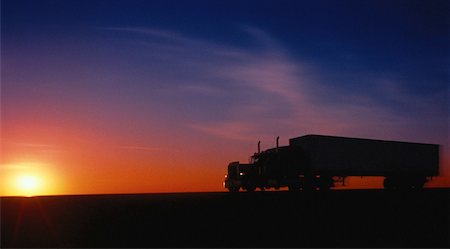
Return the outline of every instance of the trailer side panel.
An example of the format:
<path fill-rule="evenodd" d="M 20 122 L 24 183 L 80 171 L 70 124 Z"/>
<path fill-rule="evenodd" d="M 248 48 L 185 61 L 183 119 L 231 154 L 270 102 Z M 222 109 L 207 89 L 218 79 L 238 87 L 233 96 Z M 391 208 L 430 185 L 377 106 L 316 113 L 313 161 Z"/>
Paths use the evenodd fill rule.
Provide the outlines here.
<path fill-rule="evenodd" d="M 382 176 L 398 174 L 414 174 L 428 176 L 434 176 L 438 175 L 439 163 L 439 145 L 433 144 L 414 143 L 404 142 L 342 137 L 315 135 L 308 135 L 300 137 L 294 138 L 289 141 L 291 146 L 300 146 L 307 158 L 308 164 L 313 171 L 325 172 L 334 175 L 355 176 Z"/>

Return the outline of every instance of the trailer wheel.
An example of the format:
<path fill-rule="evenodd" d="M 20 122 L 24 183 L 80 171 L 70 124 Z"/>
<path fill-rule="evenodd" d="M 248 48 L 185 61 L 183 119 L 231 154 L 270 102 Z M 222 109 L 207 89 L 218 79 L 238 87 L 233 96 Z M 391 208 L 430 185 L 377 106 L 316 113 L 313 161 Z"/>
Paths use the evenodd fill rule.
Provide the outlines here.
<path fill-rule="evenodd" d="M 417 181 L 419 182 L 415 182 L 412 186 L 413 189 L 423 189 L 425 184 L 425 181 Z"/>
<path fill-rule="evenodd" d="M 256 189 L 256 187 L 252 185 L 247 185 L 245 188 L 247 192 L 254 192 Z"/>
<path fill-rule="evenodd" d="M 419 177 L 421 176 L 417 177 L 413 180 L 411 185 L 412 185 L 411 187 L 416 190 L 419 189 L 423 189 L 425 185 L 426 181 L 427 183 L 427 178 L 425 177 Z"/>
<path fill-rule="evenodd" d="M 425 183 L 426 183 L 426 178 L 424 177 L 386 177 L 384 180 L 383 184 L 385 189 L 388 190 L 414 190 L 421 189 L 423 188 Z"/>
<path fill-rule="evenodd" d="M 385 178 L 383 182 L 384 189 L 388 190 L 392 190 L 396 188 L 395 187 L 391 179 L 389 178 Z"/>
<path fill-rule="evenodd" d="M 299 185 L 291 184 L 293 185 L 289 185 L 288 188 L 288 190 L 294 192 L 300 191 L 300 189 L 301 189 Z"/>
<path fill-rule="evenodd" d="M 302 182 L 301 183 L 303 191 L 308 191 L 308 192 L 317 190 L 318 185 L 317 178 L 312 174 L 305 174 L 304 178 L 302 178 Z"/>
<path fill-rule="evenodd" d="M 325 191 L 330 190 L 330 188 L 334 186 L 333 182 L 333 178 L 330 176 L 326 175 L 322 175 L 320 178 L 316 178 L 317 184 L 317 188 L 318 186 L 321 191 Z"/>

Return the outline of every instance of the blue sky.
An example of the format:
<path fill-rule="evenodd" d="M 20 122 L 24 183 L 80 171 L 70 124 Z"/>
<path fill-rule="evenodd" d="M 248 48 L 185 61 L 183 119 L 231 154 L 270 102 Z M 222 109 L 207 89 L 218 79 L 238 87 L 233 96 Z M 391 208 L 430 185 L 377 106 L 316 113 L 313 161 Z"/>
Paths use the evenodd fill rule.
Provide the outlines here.
<path fill-rule="evenodd" d="M 295 103 L 285 103 L 288 90 L 298 95 L 305 94 L 310 108 L 326 109 L 343 106 L 379 108 L 376 113 L 384 111 L 394 116 L 401 115 L 408 116 L 418 125 L 426 119 L 443 128 L 447 113 L 448 57 L 448 4 L 444 1 L 249 1 L 2 1 L 2 38 L 5 78 L 11 71 L 20 67 L 7 63 L 9 58 L 31 72 L 35 70 L 42 74 L 42 81 L 49 81 L 47 70 L 62 74 L 69 67 L 74 68 L 71 77 L 86 77 L 84 82 L 77 81 L 74 91 L 91 91 L 112 84 L 118 92 L 135 87 L 137 91 L 130 91 L 130 98 L 142 93 L 139 89 L 154 89 L 153 93 L 160 97 L 156 92 L 168 85 L 213 92 L 225 90 L 233 95 L 211 101 L 212 96 L 190 97 L 164 96 L 194 106 L 213 102 L 227 115 L 225 106 L 231 99 L 238 109 L 247 101 L 261 99 L 264 93 L 270 92 L 280 110 L 272 110 L 281 115 L 288 109 L 295 109 Z M 276 84 L 269 79 L 265 87 L 252 77 L 264 77 L 258 69 L 270 72 L 273 65 L 273 77 L 292 77 Z M 199 119 L 210 119 L 210 112 L 217 113 L 214 109 L 193 108 L 190 112 Z M 217 71 L 226 74 L 228 69 L 236 66 L 242 69 L 234 75 L 218 75 Z M 5 94 L 9 93 L 9 80 L 4 83 Z M 258 89 L 243 89 L 253 82 Z M 111 98 L 108 92 L 101 92 L 100 97 Z M 122 78 L 124 80 L 107 81 L 108 77 Z M 149 83 L 147 78 L 164 78 Z M 97 83 L 88 83 L 97 77 L 101 79 Z M 303 84 L 296 77 L 306 77 Z M 18 90 L 11 84 L 11 93 Z M 244 73 L 246 65 L 252 69 Z M 242 81 L 241 85 L 229 82 Z M 420 129 L 430 129 L 429 124 Z M 227 56 L 219 53 L 235 53 Z M 132 81 L 131 86 L 123 81 Z M 268 89 L 268 85 L 279 90 Z M 36 59 L 43 68 L 36 65 Z"/>

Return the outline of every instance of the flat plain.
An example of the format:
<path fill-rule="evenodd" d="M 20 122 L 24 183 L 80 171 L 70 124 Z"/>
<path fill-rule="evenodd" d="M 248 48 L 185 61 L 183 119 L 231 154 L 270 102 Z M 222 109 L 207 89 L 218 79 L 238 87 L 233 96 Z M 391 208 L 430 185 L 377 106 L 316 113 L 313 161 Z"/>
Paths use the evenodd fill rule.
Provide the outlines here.
<path fill-rule="evenodd" d="M 85 248 L 100 247 L 116 248 L 145 247 L 231 248 L 268 247 L 274 248 L 291 247 L 301 248 L 322 247 L 356 247 L 449 248 L 450 200 L 450 189 L 425 189 L 411 192 L 391 192 L 383 190 L 338 190 L 322 192 L 304 192 L 272 191 L 248 193 L 229 193 L 223 192 L 189 193 L 139 194 L 51 196 L 31 197 L 1 197 L 1 247 L 38 247 L 42 248 L 57 247 Z"/>

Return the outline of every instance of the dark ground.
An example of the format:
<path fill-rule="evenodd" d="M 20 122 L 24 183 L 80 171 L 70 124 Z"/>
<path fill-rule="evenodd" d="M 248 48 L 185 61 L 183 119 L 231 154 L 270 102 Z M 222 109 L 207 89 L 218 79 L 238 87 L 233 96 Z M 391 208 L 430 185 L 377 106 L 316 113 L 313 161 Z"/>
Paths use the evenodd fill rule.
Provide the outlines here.
<path fill-rule="evenodd" d="M 379 190 L 354 190 L 308 193 L 270 192 L 240 193 L 236 194 L 222 193 L 145 194 L 127 195 L 97 195 L 20 198 L 6 197 L 1 198 L 1 247 L 109 247 L 208 247 L 277 247 L 378 247 L 429 248 L 434 247 L 449 248 L 450 189 L 428 189 L 416 192 L 398 193 Z"/>

